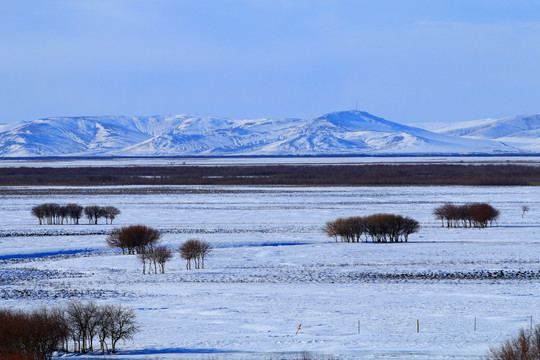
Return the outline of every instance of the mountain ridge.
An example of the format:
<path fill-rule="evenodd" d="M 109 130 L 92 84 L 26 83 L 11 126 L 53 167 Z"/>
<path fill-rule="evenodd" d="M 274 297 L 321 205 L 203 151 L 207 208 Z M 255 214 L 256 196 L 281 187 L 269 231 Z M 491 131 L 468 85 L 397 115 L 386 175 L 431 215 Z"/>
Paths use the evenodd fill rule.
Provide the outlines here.
<path fill-rule="evenodd" d="M 140 157 L 163 156 L 281 156 L 329 155 L 440 154 L 510 154 L 523 152 L 518 147 L 488 139 L 459 137 L 392 122 L 363 111 L 352 110 L 333 112 L 309 120 L 294 118 L 268 119 L 232 119 L 224 117 L 182 114 L 150 116 L 98 116 L 50 117 L 0 128 L 0 157 L 95 156 L 131 156 Z"/>

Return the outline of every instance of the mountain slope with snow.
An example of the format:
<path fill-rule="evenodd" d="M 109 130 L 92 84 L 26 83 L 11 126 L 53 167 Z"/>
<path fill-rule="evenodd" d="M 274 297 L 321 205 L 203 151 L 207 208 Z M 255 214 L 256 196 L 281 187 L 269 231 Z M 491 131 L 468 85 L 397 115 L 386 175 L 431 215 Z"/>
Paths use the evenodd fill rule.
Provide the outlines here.
<path fill-rule="evenodd" d="M 311 120 L 295 119 L 252 119 L 236 120 L 220 117 L 185 115 L 139 117 L 135 116 L 71 117 L 45 118 L 0 129 L 0 157 L 85 156 L 179 156 L 272 155 L 276 156 L 305 155 L 401 154 L 499 154 L 520 152 L 516 148 L 494 141 L 462 138 L 433 132 L 392 122 L 361 111 L 343 111 L 326 114 Z"/>
<path fill-rule="evenodd" d="M 437 133 L 474 139 L 482 139 L 495 140 L 527 151 L 536 152 L 540 152 L 540 114 L 534 115 L 525 115 L 510 117 L 499 119 L 487 119 L 456 123 L 449 127 L 446 127 L 436 130 Z"/>

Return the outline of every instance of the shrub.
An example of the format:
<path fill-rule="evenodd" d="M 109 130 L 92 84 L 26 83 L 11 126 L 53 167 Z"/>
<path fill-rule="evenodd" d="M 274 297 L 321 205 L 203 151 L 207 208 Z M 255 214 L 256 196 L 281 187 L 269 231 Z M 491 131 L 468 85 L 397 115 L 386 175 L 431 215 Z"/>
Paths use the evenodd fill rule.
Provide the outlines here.
<path fill-rule="evenodd" d="M 116 247 L 122 249 L 123 254 L 131 254 L 140 253 L 144 251 L 150 251 L 161 241 L 161 233 L 156 229 L 143 225 L 131 225 L 113 229 L 106 239 L 107 244 L 111 247 L 115 248 Z"/>
<path fill-rule="evenodd" d="M 97 337 L 103 352 L 108 351 L 107 341 L 113 354 L 115 352 L 118 341 L 132 338 L 139 328 L 133 310 L 119 305 L 107 305 L 99 306 L 92 302 L 71 302 L 66 308 L 41 309 L 26 313 L 21 311 L 5 310 L 0 309 L 0 359 L 19 360 L 43 360 L 50 359 L 55 351 L 61 350 L 68 351 L 68 339 L 73 340 L 73 351 L 83 353 L 93 349 L 93 340 Z"/>
<path fill-rule="evenodd" d="M 46 309 L 41 309 L 29 313 L 25 313 L 20 311 L 0 310 L 0 354 L 2 359 L 35 359 L 39 360 L 50 359 L 53 352 L 59 349 L 67 336 L 66 329 L 60 319 Z"/>
<path fill-rule="evenodd" d="M 517 336 L 505 341 L 503 344 L 495 348 L 491 348 L 486 359 L 489 360 L 540 360 L 540 324 L 536 328 L 527 330 L 521 329 Z"/>
<path fill-rule="evenodd" d="M 334 238 L 337 243 L 338 237 L 343 242 L 360 242 L 363 235 L 366 242 L 369 238 L 374 242 L 407 242 L 409 235 L 418 231 L 420 227 L 419 223 L 415 220 L 411 218 L 393 214 L 374 214 L 366 217 L 358 217 L 340 218 L 326 223 L 322 230 L 328 236 Z"/>
<path fill-rule="evenodd" d="M 433 210 L 434 216 L 439 220 L 441 220 L 442 226 L 453 227 L 473 227 L 483 228 L 494 223 L 500 214 L 498 210 L 486 203 L 476 203 L 461 205 L 459 206 L 447 203 Z"/>
<path fill-rule="evenodd" d="M 209 242 L 203 240 L 195 239 L 189 239 L 180 246 L 178 250 L 179 250 L 181 258 L 186 260 L 186 269 L 191 269 L 191 262 L 193 259 L 195 269 L 204 268 L 204 260 L 206 256 L 210 253 L 213 247 Z"/>

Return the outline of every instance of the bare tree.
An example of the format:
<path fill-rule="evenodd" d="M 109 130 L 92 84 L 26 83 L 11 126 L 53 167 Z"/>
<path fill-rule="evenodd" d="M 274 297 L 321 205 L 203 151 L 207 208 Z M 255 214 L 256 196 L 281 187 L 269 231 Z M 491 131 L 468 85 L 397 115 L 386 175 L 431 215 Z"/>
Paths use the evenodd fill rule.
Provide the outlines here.
<path fill-rule="evenodd" d="M 186 269 L 192 269 L 191 264 L 192 259 L 194 264 L 195 269 L 204 268 L 204 260 L 206 256 L 210 253 L 213 248 L 209 242 L 203 240 L 197 239 L 189 239 L 180 246 L 178 250 L 179 250 L 181 258 L 186 259 Z"/>
<path fill-rule="evenodd" d="M 418 231 L 420 227 L 419 223 L 415 220 L 411 218 L 393 214 L 374 214 L 364 217 L 357 216 L 346 218 L 339 218 L 331 222 L 327 222 L 323 230 L 326 235 L 335 239 L 340 238 L 342 242 L 360 242 L 363 235 L 367 242 L 369 237 L 374 242 L 395 242 L 402 241 L 407 242 L 409 235 Z"/>
<path fill-rule="evenodd" d="M 51 359 L 53 352 L 59 349 L 63 343 L 63 341 L 66 336 L 64 323 L 62 325 L 62 319 L 58 318 L 46 308 L 41 308 L 30 313 L 27 318 L 29 322 L 28 326 L 29 334 L 27 341 L 30 348 L 34 349 L 38 359 Z"/>
<path fill-rule="evenodd" d="M 137 255 L 138 259 L 139 259 L 143 266 L 142 275 L 146 274 L 146 267 L 147 261 L 149 264 L 149 268 L 148 272 L 150 275 L 151 271 L 151 263 L 153 255 L 150 250 L 141 250 Z"/>
<path fill-rule="evenodd" d="M 192 259 L 195 263 L 195 268 L 197 268 L 197 262 L 196 262 L 198 251 L 198 239 L 189 239 L 181 245 L 178 249 L 181 257 L 182 258 L 186 260 L 186 269 L 190 270 L 191 268 L 192 270 L 191 263 Z"/>
<path fill-rule="evenodd" d="M 469 217 L 472 221 L 475 227 L 479 227 L 484 228 L 488 226 L 488 224 L 492 224 L 499 216 L 499 211 L 490 205 L 485 203 L 475 203 L 470 205 L 469 212 Z"/>
<path fill-rule="evenodd" d="M 44 204 L 40 204 L 42 205 L 37 205 L 32 208 L 31 210 L 31 214 L 36 217 L 37 217 L 39 221 L 39 225 L 45 224 L 44 223 L 44 221 L 46 213 Z"/>
<path fill-rule="evenodd" d="M 45 217 L 47 218 L 47 224 L 49 225 L 58 224 L 59 213 L 60 205 L 55 203 L 45 203 L 47 204 L 43 204 Z"/>
<path fill-rule="evenodd" d="M 65 308 L 43 308 L 30 312 L 6 310 L 0 309 L 0 359 L 13 360 L 50 360 L 54 351 L 60 350 L 69 351 L 67 340 L 70 336 L 74 342 L 73 352 L 85 352 L 92 350 L 93 338 L 98 337 L 103 353 L 108 352 L 107 339 L 110 340 L 112 352 L 115 352 L 118 341 L 132 338 L 139 328 L 135 320 L 135 314 L 132 309 L 125 308 L 120 305 L 109 305 L 99 306 L 92 302 L 85 303 L 73 301 Z"/>
<path fill-rule="evenodd" d="M 96 317 L 98 306 L 93 302 L 84 303 L 76 301 L 69 303 L 67 310 L 67 315 L 73 340 L 78 343 L 78 347 L 82 353 L 93 350 L 93 339 L 97 332 L 97 321 Z"/>
<path fill-rule="evenodd" d="M 101 207 L 96 205 L 91 205 L 93 206 L 86 206 L 84 209 L 84 213 L 88 219 L 90 224 L 95 223 L 93 224 L 97 224 L 100 217 L 102 217 Z"/>
<path fill-rule="evenodd" d="M 71 203 L 66 205 L 66 206 L 69 216 L 74 224 L 79 224 L 79 220 L 82 216 L 84 208 L 77 204 Z"/>
<path fill-rule="evenodd" d="M 482 228 L 494 223 L 500 214 L 499 211 L 490 205 L 485 203 L 474 203 L 457 206 L 452 204 L 446 204 L 437 208 L 433 212 L 436 218 L 443 221 L 443 225 L 445 220 L 447 227 L 456 227 L 460 226 L 467 227 L 478 227 Z"/>
<path fill-rule="evenodd" d="M 97 332 L 96 332 L 102 353 L 105 354 L 108 350 L 107 342 L 106 341 L 108 337 L 111 320 L 111 313 L 110 309 L 111 305 L 105 305 L 99 307 L 96 314 Z"/>
<path fill-rule="evenodd" d="M 204 270 L 204 265 L 205 257 L 209 255 L 213 248 L 211 244 L 207 241 L 203 240 L 199 240 L 199 251 L 198 255 L 201 261 L 201 266 Z"/>
<path fill-rule="evenodd" d="M 124 253 L 132 254 L 139 253 L 144 250 L 151 250 L 161 241 L 161 233 L 156 229 L 143 225 L 132 225 L 113 229 L 106 240 L 107 244 L 112 247 L 120 247 Z"/>
<path fill-rule="evenodd" d="M 322 230 L 328 237 L 334 238 L 335 242 L 337 242 L 338 238 L 342 236 L 341 231 L 342 228 L 341 223 L 344 219 L 339 218 L 337 220 L 331 221 L 326 222 L 326 223 Z"/>
<path fill-rule="evenodd" d="M 121 249 L 123 254 L 127 253 L 126 252 L 127 246 L 122 240 L 123 240 L 122 235 L 122 229 L 118 228 L 114 228 L 111 232 L 106 238 L 106 242 L 109 247 L 115 248 L 119 248 Z"/>
<path fill-rule="evenodd" d="M 496 348 L 491 348 L 486 360 L 536 360 L 540 359 L 540 326 L 536 326 L 536 328 L 526 329 L 521 329 L 517 336 L 504 342 L 502 345 Z"/>
<path fill-rule="evenodd" d="M 120 304 L 115 306 L 110 306 L 108 310 L 110 318 L 110 321 L 108 329 L 108 335 L 111 341 L 111 349 L 112 353 L 116 353 L 116 346 L 118 341 L 131 339 L 138 330 L 139 327 L 135 320 L 135 314 L 133 310 L 128 308 L 122 307 Z"/>
<path fill-rule="evenodd" d="M 101 208 L 101 213 L 102 211 L 103 216 L 106 220 L 106 222 L 107 224 L 110 219 L 110 224 L 112 224 L 114 219 L 121 213 L 119 209 L 113 206 L 106 206 Z"/>
<path fill-rule="evenodd" d="M 172 259 L 173 255 L 171 250 L 164 246 L 157 246 L 154 250 L 155 258 L 157 263 L 159 264 L 161 272 L 163 275 L 165 272 L 165 263 Z"/>
<path fill-rule="evenodd" d="M 524 205 L 520 208 L 522 209 L 522 219 L 524 216 L 524 214 L 530 210 L 528 205 Z"/>
<path fill-rule="evenodd" d="M 408 236 L 411 234 L 418 232 L 420 228 L 420 226 L 419 222 L 409 217 L 405 217 L 404 220 L 401 230 L 401 233 L 404 237 L 404 241 L 408 243 Z"/>
<path fill-rule="evenodd" d="M 0 359 L 27 360 L 27 359 L 42 360 L 46 360 L 51 359 L 53 352 L 58 350 L 62 347 L 63 340 L 66 336 L 65 331 L 65 327 L 57 316 L 46 308 L 42 308 L 28 313 L 20 311 L 0 310 Z"/>

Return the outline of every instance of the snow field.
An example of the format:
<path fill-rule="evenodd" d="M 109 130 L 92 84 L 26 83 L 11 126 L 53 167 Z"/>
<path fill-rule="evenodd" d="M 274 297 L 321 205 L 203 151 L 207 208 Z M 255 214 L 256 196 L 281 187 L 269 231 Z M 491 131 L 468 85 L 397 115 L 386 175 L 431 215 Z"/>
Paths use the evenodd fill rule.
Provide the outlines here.
<path fill-rule="evenodd" d="M 183 192 L 194 187 L 174 187 L 174 194 L 93 195 L 90 188 L 78 195 L 2 196 L 0 224 L 0 288 L 0 306 L 31 309 L 42 305 L 65 304 L 74 297 L 106 303 L 120 303 L 134 308 L 143 330 L 133 340 L 121 345 L 117 359 L 243 359 L 294 358 L 297 352 L 307 351 L 320 356 L 361 359 L 480 359 L 491 345 L 497 344 L 540 317 L 540 278 L 536 277 L 540 269 L 540 198 L 535 187 L 409 187 L 333 188 L 255 187 L 199 187 L 201 193 Z M 164 231 L 163 244 L 175 249 L 186 239 L 196 237 L 209 241 L 216 247 L 206 262 L 207 269 L 187 271 L 177 253 L 163 275 L 141 275 L 142 268 L 135 256 L 123 256 L 106 247 L 103 233 L 115 227 L 137 223 L 149 225 Z M 414 217 L 423 227 L 405 244 L 336 244 L 319 231 L 326 221 L 342 216 L 367 215 L 377 212 L 388 212 Z M 40 226 L 30 215 L 30 207 L 44 202 L 114 205 L 123 212 L 112 225 L 82 225 Z M 497 227 L 485 229 L 443 229 L 430 212 L 446 201 L 460 202 L 487 201 L 502 212 Z M 531 208 L 522 218 L 521 205 L 527 205 Z M 416 319 L 420 321 L 420 332 L 416 332 Z M 303 328 L 295 336 L 299 323 Z M 5 237 L 10 233 L 23 235 Z"/>

